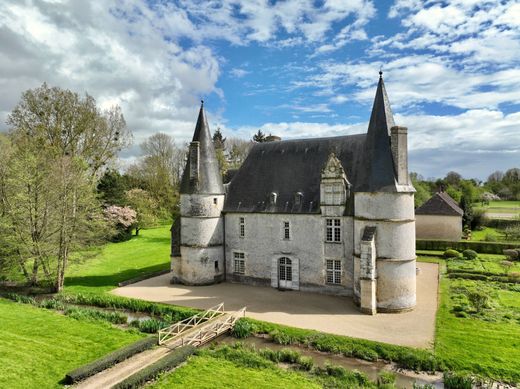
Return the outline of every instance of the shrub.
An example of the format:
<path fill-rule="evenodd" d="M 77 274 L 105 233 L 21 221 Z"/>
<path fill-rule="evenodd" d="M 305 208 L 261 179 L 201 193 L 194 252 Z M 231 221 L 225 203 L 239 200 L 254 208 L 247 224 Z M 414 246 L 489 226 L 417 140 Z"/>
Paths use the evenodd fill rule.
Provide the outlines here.
<path fill-rule="evenodd" d="M 462 252 L 463 257 L 468 260 L 474 260 L 478 258 L 478 255 L 474 250 L 468 249 Z"/>
<path fill-rule="evenodd" d="M 168 322 L 163 321 L 151 318 L 152 319 L 139 320 L 135 320 L 131 322 L 131 326 L 138 328 L 140 332 L 148 333 L 153 334 L 151 333 L 156 333 L 162 328 L 164 328 L 170 325 Z"/>
<path fill-rule="evenodd" d="M 450 249 L 447 249 L 443 254 L 444 258 L 457 258 L 461 255 L 460 254 L 457 250 Z"/>
<path fill-rule="evenodd" d="M 444 372 L 443 376 L 444 384 L 445 389 L 472 389 L 473 382 L 472 378 L 457 373 L 449 372 Z"/>
<path fill-rule="evenodd" d="M 279 361 L 282 362 L 294 364 L 298 362 L 301 356 L 301 355 L 298 351 L 287 349 L 283 349 L 281 350 L 280 351 L 280 356 Z"/>
<path fill-rule="evenodd" d="M 253 333 L 253 327 L 252 323 L 242 318 L 238 319 L 240 320 L 237 320 L 230 334 L 236 338 L 241 338 L 239 339 L 250 337 Z"/>
<path fill-rule="evenodd" d="M 65 379 L 65 383 L 70 385 L 85 379 L 114 365 L 136 354 L 151 348 L 157 344 L 157 339 L 154 337 L 147 337 L 131 344 L 125 347 L 115 351 L 105 356 L 86 365 L 80 367 L 66 374 Z"/>
<path fill-rule="evenodd" d="M 28 296 L 16 294 L 17 293 L 7 293 L 5 296 L 6 298 L 19 303 L 36 305 L 36 300 L 33 298 Z"/>
<path fill-rule="evenodd" d="M 128 319 L 127 320 L 127 316 L 122 313 L 118 312 L 107 312 L 95 309 L 90 308 L 76 307 L 70 307 L 65 310 L 64 314 L 78 320 L 97 320 L 106 321 L 115 324 L 126 324 Z"/>
<path fill-rule="evenodd" d="M 379 373 L 377 381 L 378 385 L 393 384 L 395 384 L 396 380 L 396 378 L 395 374 L 389 371 L 383 371 Z"/>
<path fill-rule="evenodd" d="M 192 346 L 185 346 L 174 350 L 159 360 L 134 374 L 112 387 L 114 389 L 122 389 L 139 388 L 145 383 L 159 376 L 162 372 L 167 371 L 177 366 L 184 361 L 195 352 L 195 348 Z"/>
<path fill-rule="evenodd" d="M 63 302 L 55 299 L 45 299 L 39 302 L 39 306 L 42 308 L 48 309 L 59 310 L 65 310 L 66 306 Z"/>
<path fill-rule="evenodd" d="M 286 334 L 286 333 L 276 330 L 269 333 L 270 336 L 275 343 L 282 345 L 287 345 L 293 343 L 291 338 L 290 335 Z"/>
<path fill-rule="evenodd" d="M 488 304 L 489 300 L 489 296 L 488 295 L 481 292 L 480 292 L 473 291 L 468 293 L 468 299 L 478 313 L 482 311 Z"/>
<path fill-rule="evenodd" d="M 423 384 L 425 385 L 418 384 L 415 382 L 414 381 L 412 389 L 435 389 L 435 386 L 431 384 Z"/>
<path fill-rule="evenodd" d="M 520 249 L 505 249 L 504 251 L 503 249 L 503 254 L 507 256 L 511 261 L 518 260 L 520 257 Z"/>
<path fill-rule="evenodd" d="M 312 370 L 314 363 L 313 359 L 311 357 L 305 356 L 301 356 L 299 359 L 298 363 L 301 369 L 304 370 L 308 371 Z"/>

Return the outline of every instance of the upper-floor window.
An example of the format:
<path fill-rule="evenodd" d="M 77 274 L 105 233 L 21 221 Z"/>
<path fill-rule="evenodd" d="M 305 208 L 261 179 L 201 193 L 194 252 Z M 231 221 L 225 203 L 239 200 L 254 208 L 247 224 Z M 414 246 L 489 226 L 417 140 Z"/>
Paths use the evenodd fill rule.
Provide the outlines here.
<path fill-rule="evenodd" d="M 329 242 L 341 242 L 341 220 L 339 219 L 333 218 L 335 219 L 330 218 L 332 219 L 326 219 L 326 241 Z"/>
<path fill-rule="evenodd" d="M 283 239 L 286 240 L 290 240 L 290 222 L 286 221 L 284 221 L 283 224 Z"/>
<path fill-rule="evenodd" d="M 245 219 L 244 217 L 240 217 L 239 220 L 239 236 L 241 237 L 245 237 Z"/>
<path fill-rule="evenodd" d="M 332 183 L 326 184 L 324 189 L 325 193 L 325 204 L 341 205 L 344 201 L 344 188 L 342 183 L 338 182 L 339 183 Z"/>
<path fill-rule="evenodd" d="M 242 252 L 234 252 L 234 273 L 239 274 L 245 274 L 245 254 Z"/>

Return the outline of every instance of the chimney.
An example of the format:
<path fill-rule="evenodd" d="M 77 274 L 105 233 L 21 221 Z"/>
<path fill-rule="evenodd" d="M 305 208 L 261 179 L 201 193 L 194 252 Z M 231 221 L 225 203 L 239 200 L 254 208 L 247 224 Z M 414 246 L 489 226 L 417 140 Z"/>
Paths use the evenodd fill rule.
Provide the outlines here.
<path fill-rule="evenodd" d="M 200 141 L 194 141 L 190 143 L 189 150 L 189 176 L 191 182 L 197 182 L 199 178 L 199 159 Z"/>
<path fill-rule="evenodd" d="M 407 150 L 407 127 L 393 126 L 391 129 L 391 147 L 397 179 L 398 185 L 409 185 L 408 165 Z"/>

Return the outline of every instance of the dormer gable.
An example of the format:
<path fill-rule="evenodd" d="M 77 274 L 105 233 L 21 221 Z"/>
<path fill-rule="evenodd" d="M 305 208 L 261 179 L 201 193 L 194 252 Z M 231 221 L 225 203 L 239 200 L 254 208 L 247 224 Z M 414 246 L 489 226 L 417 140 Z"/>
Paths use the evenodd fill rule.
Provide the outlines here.
<path fill-rule="evenodd" d="M 344 205 L 350 194 L 350 189 L 351 185 L 347 178 L 345 171 L 340 161 L 333 152 L 331 152 L 321 172 L 320 193 L 320 202 L 322 206 L 333 206 Z"/>

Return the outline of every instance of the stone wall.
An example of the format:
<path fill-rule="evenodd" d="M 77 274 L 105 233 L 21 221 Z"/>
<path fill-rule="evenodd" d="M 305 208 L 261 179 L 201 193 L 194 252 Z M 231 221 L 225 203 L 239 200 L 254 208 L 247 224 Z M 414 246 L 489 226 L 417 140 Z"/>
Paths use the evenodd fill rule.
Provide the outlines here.
<path fill-rule="evenodd" d="M 453 241 L 460 241 L 462 234 L 462 216 L 428 215 L 416 215 L 416 239 L 435 239 Z"/>
<path fill-rule="evenodd" d="M 352 241 L 353 225 L 352 218 L 341 216 L 343 241 L 339 243 L 325 243 L 325 218 L 320 215 L 242 213 L 227 213 L 225 219 L 226 280 L 233 282 L 239 282 L 278 287 L 278 259 L 282 257 L 290 258 L 295 264 L 292 289 L 340 295 L 351 295 L 353 278 Z M 334 285 L 326 284 L 326 259 L 340 259 L 342 263 L 341 285 Z M 244 275 L 234 274 L 234 251 L 244 253 L 246 266 Z M 291 235 L 289 240 L 283 239 L 283 224 L 286 220 L 290 223 Z M 245 218 L 245 237 L 241 238 L 239 234 L 239 217 Z"/>

